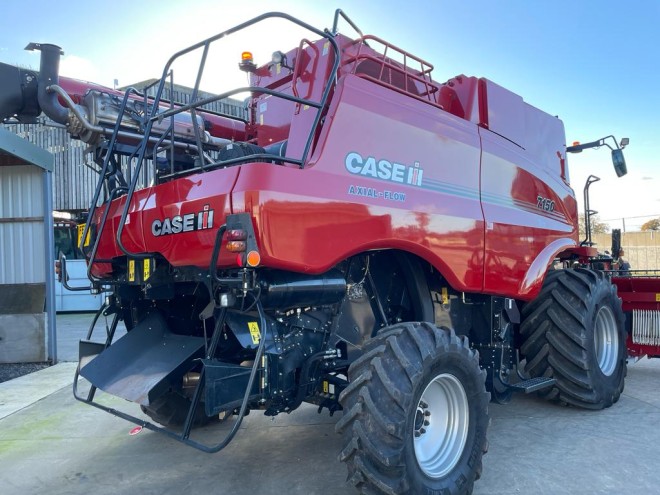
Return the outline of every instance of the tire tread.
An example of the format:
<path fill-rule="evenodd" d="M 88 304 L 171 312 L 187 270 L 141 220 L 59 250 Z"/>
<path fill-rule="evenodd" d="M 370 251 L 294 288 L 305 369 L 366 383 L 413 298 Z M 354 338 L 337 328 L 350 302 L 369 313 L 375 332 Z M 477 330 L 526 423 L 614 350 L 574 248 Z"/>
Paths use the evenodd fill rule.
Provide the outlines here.
<path fill-rule="evenodd" d="M 440 328 L 428 323 L 402 323 L 393 326 L 372 339 L 364 355 L 352 364 L 348 373 L 350 384 L 341 394 L 339 399 L 344 409 L 344 415 L 336 425 L 336 431 L 344 436 L 344 446 L 338 458 L 347 464 L 349 474 L 348 479 L 361 493 L 392 494 L 408 493 L 412 489 L 406 473 L 407 469 L 403 446 L 409 441 L 405 431 L 407 422 L 406 411 L 411 411 L 415 387 L 422 379 L 424 363 L 438 358 L 441 353 L 459 355 L 469 363 L 481 384 L 476 399 L 485 412 L 490 397 L 484 388 L 485 374 L 480 370 L 478 353 L 469 347 L 468 338 L 456 336 L 453 330 L 444 327 Z M 480 454 L 473 461 L 471 478 L 459 487 L 455 487 L 446 493 L 464 493 L 482 473 L 482 455 L 487 451 L 487 442 L 484 428 L 483 437 L 478 437 L 482 443 L 479 447 Z"/>
<path fill-rule="evenodd" d="M 538 393 L 545 398 L 589 409 L 601 409 L 609 407 L 618 400 L 623 390 L 626 371 L 625 354 L 625 335 L 621 302 L 616 293 L 616 287 L 605 276 L 603 272 L 578 268 L 569 270 L 553 270 L 548 272 L 543 286 L 537 298 L 523 307 L 520 333 L 523 340 L 520 350 L 526 361 L 525 370 L 531 377 L 552 377 L 556 379 L 555 386 Z M 618 327 L 620 352 L 619 366 L 611 376 L 604 379 L 595 357 L 593 331 L 590 327 L 599 298 L 607 303 L 612 310 Z"/>

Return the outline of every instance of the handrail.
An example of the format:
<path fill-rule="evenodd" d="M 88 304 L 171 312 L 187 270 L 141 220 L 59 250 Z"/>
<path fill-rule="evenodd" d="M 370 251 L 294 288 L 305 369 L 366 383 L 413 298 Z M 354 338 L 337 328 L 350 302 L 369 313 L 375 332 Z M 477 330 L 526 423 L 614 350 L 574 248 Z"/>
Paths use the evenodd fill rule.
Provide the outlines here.
<path fill-rule="evenodd" d="M 372 40 L 377 42 L 381 44 L 386 47 L 390 48 L 395 51 L 402 55 L 412 59 L 420 64 L 421 72 L 423 74 L 430 74 L 434 70 L 434 66 L 429 62 L 424 60 L 419 57 L 388 42 L 374 35 L 369 34 L 363 36 L 359 39 L 354 42 L 356 43 L 363 42 L 368 40 Z"/>
<path fill-rule="evenodd" d="M 190 113 L 192 120 L 195 139 L 198 149 L 199 162 L 203 168 L 205 159 L 203 151 L 202 143 L 199 126 L 197 120 L 196 107 L 190 109 Z M 210 43 L 205 43 L 203 52 L 192 95 L 191 96 L 191 102 L 197 100 L 197 96 L 199 91 L 199 87 L 202 77 L 208 54 Z M 171 84 L 174 82 L 171 78 Z"/>
<path fill-rule="evenodd" d="M 157 117 L 157 105 L 161 98 L 166 76 L 175 60 L 181 56 L 196 50 L 236 32 L 270 18 L 281 18 L 312 32 L 319 36 L 328 40 L 332 46 L 335 54 L 333 65 L 325 88 L 321 98 L 317 105 L 312 105 L 306 100 L 299 103 L 316 107 L 318 110 L 301 157 L 302 162 L 305 162 L 315 136 L 316 130 L 321 119 L 321 110 L 326 106 L 331 87 L 331 82 L 335 80 L 339 65 L 340 59 L 339 47 L 332 33 L 320 30 L 287 14 L 280 12 L 271 12 L 263 14 L 191 46 L 176 53 L 166 63 L 156 95 L 154 109 L 150 118 Z M 193 108 L 205 104 L 205 100 L 201 100 L 192 104 Z M 149 135 L 151 131 L 152 120 L 145 130 L 145 135 Z M 267 94 L 272 94 L 262 88 L 256 88 L 255 91 Z M 274 95 L 287 99 L 287 95 L 275 92 Z M 251 91 L 250 87 L 243 90 Z"/>
<path fill-rule="evenodd" d="M 89 291 L 93 288 L 91 284 L 87 286 L 79 286 L 77 287 L 69 286 L 68 282 L 68 278 L 66 264 L 66 256 L 62 253 L 59 258 L 61 278 L 61 283 L 64 288 L 69 291 L 75 292 L 76 291 Z"/>
<path fill-rule="evenodd" d="M 319 53 L 318 48 L 310 41 L 303 37 L 297 49 L 296 61 L 294 69 L 292 76 L 291 85 L 292 92 L 295 97 L 299 97 L 297 86 L 297 81 L 300 76 L 299 74 L 302 63 L 301 62 L 304 44 L 307 44 L 314 53 L 318 61 Z"/>
<path fill-rule="evenodd" d="M 336 9 L 334 16 L 333 27 L 331 33 L 333 35 L 335 35 L 339 32 L 337 31 L 339 18 L 340 16 L 362 37 L 364 36 L 363 32 L 359 29 L 355 23 L 348 17 L 344 11 L 340 9 Z"/>
<path fill-rule="evenodd" d="M 85 224 L 82 237 L 80 241 L 79 249 L 84 252 L 83 249 L 90 227 L 90 221 L 93 217 L 97 207 L 104 181 L 106 180 L 112 155 L 110 151 L 116 144 L 117 138 L 121 124 L 127 105 L 131 93 L 140 94 L 135 88 L 129 87 L 125 92 L 118 114 L 117 122 L 115 124 L 106 155 L 104 158 L 102 167 L 99 176 L 93 197 L 91 201 L 88 213 L 88 220 Z M 97 242 L 94 243 L 98 246 L 98 240 L 100 237 L 101 232 L 99 228 L 97 232 Z M 108 206 L 105 210 L 109 209 L 110 201 L 108 201 Z M 88 265 L 91 266 L 91 261 Z M 89 276 L 89 267 L 88 274 Z"/>
<path fill-rule="evenodd" d="M 345 63 L 355 63 L 353 73 L 359 77 L 372 81 L 391 89 L 442 109 L 443 105 L 439 102 L 440 84 L 434 82 L 430 76 L 434 68 L 432 64 L 384 40 L 373 35 L 366 35 L 354 41 L 353 45 L 359 45 L 355 54 L 345 60 Z M 378 77 L 358 72 L 358 63 L 362 60 L 369 60 L 381 68 Z M 385 47 L 384 52 L 379 57 L 362 51 L 363 44 L 367 46 L 366 40 L 372 40 Z M 389 48 L 403 57 L 403 63 L 387 58 L 387 52 Z M 426 89 L 423 93 L 413 92 L 409 86 L 410 80 L 420 84 Z M 392 79 L 393 72 L 403 77 L 403 88 L 392 83 Z M 409 66 L 408 58 L 420 64 L 419 70 Z M 384 73 L 386 68 L 389 69 L 389 81 L 385 80 Z"/>
<path fill-rule="evenodd" d="M 101 234 L 106 225 L 109 214 L 111 203 L 119 194 L 128 192 L 126 187 L 118 187 L 111 192 L 106 205 L 97 233 L 87 265 L 87 277 L 92 281 L 100 281 L 100 278 L 94 277 L 91 273 L 101 239 Z M 86 229 L 90 222 L 91 217 L 90 216 L 86 224 Z M 84 236 L 80 243 L 84 243 Z"/>
<path fill-rule="evenodd" d="M 585 213 L 585 232 L 586 236 L 584 240 L 579 244 L 582 246 L 593 246 L 592 238 L 591 225 L 591 217 L 597 214 L 598 212 L 590 209 L 589 192 L 590 185 L 596 182 L 600 181 L 600 178 L 592 174 L 588 177 L 583 190 L 583 194 Z"/>
<path fill-rule="evenodd" d="M 266 94 L 279 97 L 283 99 L 310 106 L 316 108 L 322 108 L 322 103 L 315 101 L 297 97 L 266 88 L 255 86 L 246 86 L 227 91 L 223 93 L 205 98 L 195 102 L 171 109 L 150 117 L 149 121 L 155 121 L 160 122 L 164 119 L 180 113 L 190 111 L 203 105 L 211 103 L 231 96 L 235 94 L 249 92 L 259 94 Z"/>
<path fill-rule="evenodd" d="M 255 303 L 258 314 L 260 331 L 260 340 L 257 348 L 245 391 L 235 423 L 222 441 L 214 445 L 209 445 L 190 439 L 190 434 L 194 420 L 195 411 L 201 399 L 201 391 L 203 380 L 204 368 L 202 368 L 200 379 L 196 389 L 181 433 L 156 425 L 152 423 L 94 401 L 94 396 L 97 388 L 92 384 L 86 398 L 82 397 L 78 392 L 78 379 L 80 375 L 80 362 L 76 369 L 73 382 L 73 394 L 75 399 L 86 404 L 90 405 L 147 429 L 164 435 L 207 453 L 215 453 L 225 448 L 239 431 L 242 421 L 247 414 L 250 395 L 265 349 L 268 324 L 262 304 L 257 298 Z M 212 338 L 212 344 L 207 355 L 211 355 L 214 350 L 213 342 L 219 339 L 227 310 L 223 309 L 217 320 Z M 118 312 L 113 319 L 111 332 L 108 332 L 105 344 L 106 349 L 114 337 L 114 333 L 119 317 Z M 88 340 L 90 340 L 95 325 L 99 317 L 96 317 L 88 333 Z M 107 307 L 105 306 L 99 310 L 98 315 Z"/>
<path fill-rule="evenodd" d="M 258 94 L 268 94 L 318 109 L 302 153 L 299 166 L 303 168 L 315 137 L 317 129 L 322 117 L 322 111 L 326 106 L 333 83 L 336 79 L 340 61 L 340 54 L 339 47 L 333 35 L 327 31 L 322 31 L 287 14 L 279 12 L 271 12 L 263 14 L 179 51 L 170 57 L 164 68 L 149 114 L 146 119 L 142 142 L 139 148 L 134 176 L 131 181 L 116 234 L 116 241 L 119 248 L 125 255 L 138 259 L 146 259 L 149 254 L 132 252 L 125 247 L 121 239 L 137 184 L 137 180 L 145 158 L 154 123 L 182 112 L 189 111 L 193 116 L 193 124 L 195 131 L 196 150 L 198 154 L 202 170 L 206 168 L 204 164 L 205 157 L 203 151 L 199 129 L 195 122 L 194 113 L 197 108 L 235 93 L 248 91 Z M 335 55 L 332 68 L 320 100 L 316 101 L 301 98 L 264 88 L 251 86 L 237 89 L 215 96 L 194 101 L 189 104 L 161 112 L 159 106 L 167 79 L 170 74 L 173 63 L 180 57 L 203 47 L 204 51 L 200 64 L 193 94 L 196 98 L 210 44 L 229 35 L 270 18 L 280 18 L 291 22 L 328 40 L 333 48 Z M 107 152 L 112 153 L 113 147 Z M 232 161 L 222 162 L 228 164 Z"/>

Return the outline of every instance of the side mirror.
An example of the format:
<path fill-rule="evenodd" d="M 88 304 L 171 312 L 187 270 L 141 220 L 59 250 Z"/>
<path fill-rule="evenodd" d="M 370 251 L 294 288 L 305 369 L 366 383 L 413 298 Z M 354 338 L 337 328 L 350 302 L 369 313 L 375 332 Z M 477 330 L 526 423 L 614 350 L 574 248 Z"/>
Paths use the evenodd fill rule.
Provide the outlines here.
<path fill-rule="evenodd" d="M 612 156 L 612 160 L 614 167 L 616 173 L 619 178 L 627 174 L 627 168 L 622 149 L 615 149 L 611 151 Z"/>

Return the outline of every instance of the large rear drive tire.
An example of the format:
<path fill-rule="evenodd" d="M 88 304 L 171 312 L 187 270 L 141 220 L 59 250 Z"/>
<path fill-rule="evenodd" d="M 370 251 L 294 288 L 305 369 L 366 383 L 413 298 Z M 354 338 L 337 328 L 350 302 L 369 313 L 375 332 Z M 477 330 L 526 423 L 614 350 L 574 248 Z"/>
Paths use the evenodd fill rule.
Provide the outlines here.
<path fill-rule="evenodd" d="M 480 369 L 478 353 L 470 348 L 467 339 L 457 337 L 452 330 L 427 323 L 402 323 L 385 329 L 365 345 L 364 354 L 350 366 L 348 373 L 350 384 L 342 393 L 339 399 L 344 409 L 344 415 L 335 428 L 345 439 L 339 458 L 347 464 L 350 480 L 362 494 L 415 494 L 428 493 L 461 494 L 471 493 L 474 481 L 479 478 L 482 468 L 482 457 L 487 449 L 488 406 L 489 396 L 485 389 L 485 372 Z"/>
<path fill-rule="evenodd" d="M 525 371 L 533 377 L 554 377 L 557 385 L 539 393 L 545 398 L 585 408 L 598 410 L 609 407 L 618 400 L 623 390 L 626 371 L 626 337 L 621 302 L 617 295 L 616 288 L 601 272 L 583 269 L 549 271 L 539 296 L 523 308 L 521 330 L 523 341 L 520 352 L 526 359 Z"/>

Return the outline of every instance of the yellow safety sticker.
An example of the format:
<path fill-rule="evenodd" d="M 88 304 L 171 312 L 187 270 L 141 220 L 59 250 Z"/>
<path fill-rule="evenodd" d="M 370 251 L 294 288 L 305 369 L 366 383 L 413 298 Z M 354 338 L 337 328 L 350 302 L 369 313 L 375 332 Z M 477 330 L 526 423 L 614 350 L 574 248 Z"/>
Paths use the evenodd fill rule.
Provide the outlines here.
<path fill-rule="evenodd" d="M 323 381 L 323 393 L 329 393 L 329 383 L 327 381 Z"/>
<path fill-rule="evenodd" d="M 449 304 L 448 290 L 446 287 L 442 287 L 441 289 L 441 293 L 442 303 L 444 305 Z"/>
<path fill-rule="evenodd" d="M 660 293 L 656 293 L 656 294 L 655 298 L 656 302 L 660 302 Z"/>
<path fill-rule="evenodd" d="M 135 261 L 133 260 L 129 260 L 128 263 L 128 280 L 132 282 L 135 281 Z"/>
<path fill-rule="evenodd" d="M 257 322 L 248 322 L 248 326 L 251 337 L 252 338 L 253 344 L 259 344 L 260 340 L 260 332 L 259 327 Z"/>
<path fill-rule="evenodd" d="M 150 277 L 151 273 L 151 260 L 149 259 L 145 259 L 143 263 L 143 281 L 145 281 Z"/>
<path fill-rule="evenodd" d="M 82 223 L 84 224 L 79 224 L 77 227 L 77 246 L 80 246 L 81 241 L 84 231 L 86 224 Z M 87 233 L 84 246 L 82 247 L 86 247 L 90 245 L 90 240 L 91 228 Z"/>

